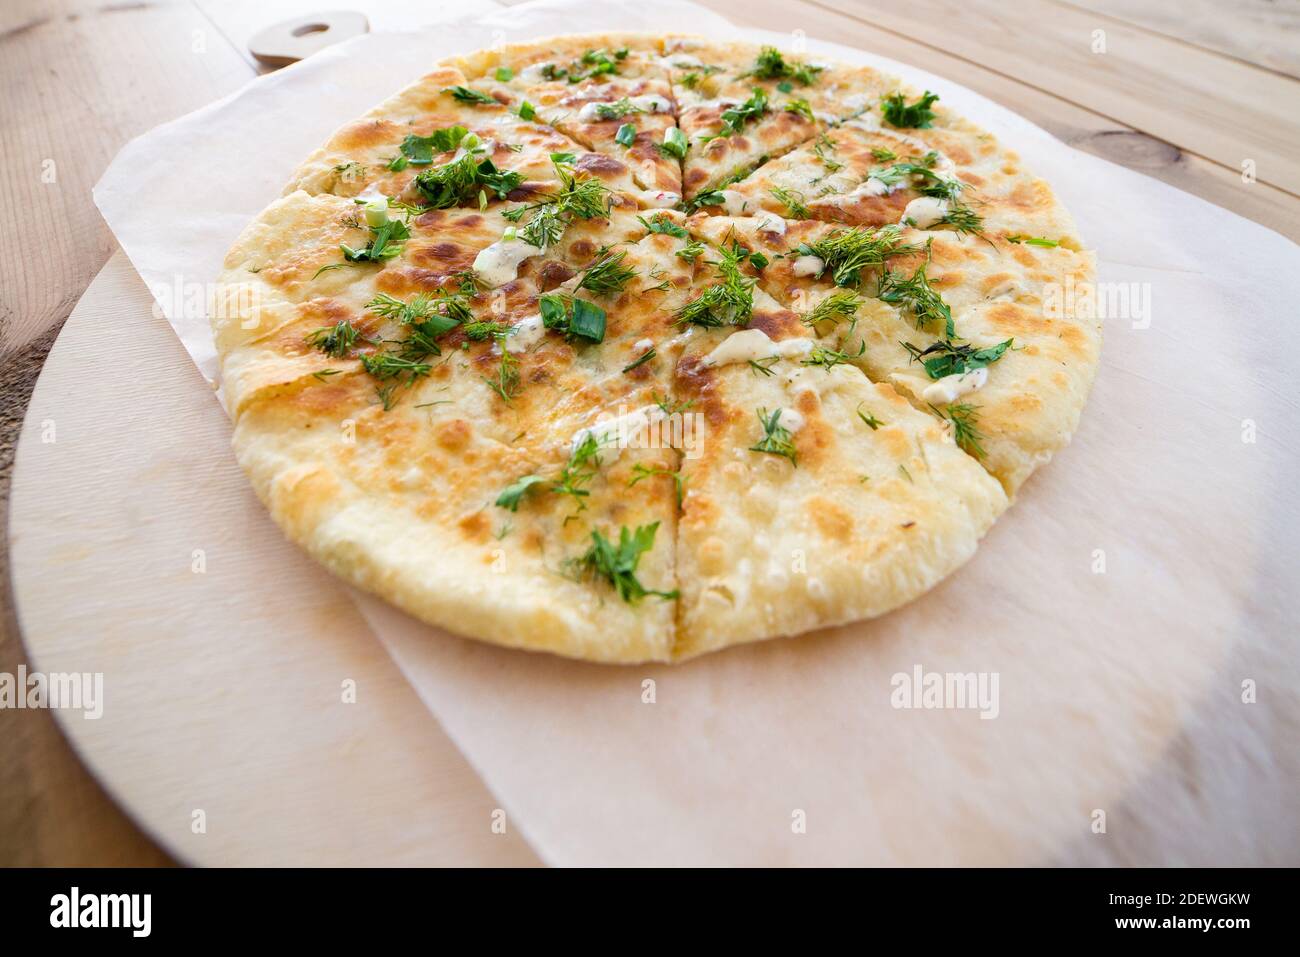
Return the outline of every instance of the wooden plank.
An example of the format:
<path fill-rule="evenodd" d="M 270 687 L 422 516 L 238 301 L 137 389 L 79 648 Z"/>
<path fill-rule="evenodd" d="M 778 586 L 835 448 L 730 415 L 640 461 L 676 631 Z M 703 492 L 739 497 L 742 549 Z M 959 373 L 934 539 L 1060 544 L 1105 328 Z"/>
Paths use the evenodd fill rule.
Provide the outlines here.
<path fill-rule="evenodd" d="M 0 7 L 0 171 L 0 229 L 27 253 L 0 257 L 0 509 L 8 514 L 8 481 L 20 422 L 43 357 L 80 295 L 116 246 L 90 199 L 90 190 L 111 157 L 130 137 L 234 89 L 253 74 L 189 3 L 110 4 L 79 0 L 11 0 Z M 47 712 L 0 712 L 0 846 L 0 865 L 132 866 L 165 863 L 167 858 L 115 805 L 86 771 Z M 26 660 L 9 596 L 8 543 L 3 541 L 0 569 L 0 670 L 13 674 Z M 7 537 L 8 521 L 0 524 L 0 539 Z"/>
<path fill-rule="evenodd" d="M 254 73 L 195 7 L 186 2 L 100 4 L 81 0 L 9 0 L 0 13 L 0 157 L 0 225 L 5 235 L 32 252 L 25 255 L 0 257 L 0 356 L 17 350 L 61 322 L 116 245 L 90 199 L 90 189 L 116 151 L 131 137 L 225 94 L 246 82 Z"/>
<path fill-rule="evenodd" d="M 812 37 L 842 43 L 916 65 L 950 79 L 1018 112 L 1071 146 L 1153 177 L 1300 240 L 1300 199 L 1260 182 L 1244 183 L 1238 172 L 1185 151 L 980 64 L 877 27 L 857 15 L 830 11 L 807 0 L 702 0 L 705 5 L 741 24 L 782 32 L 795 22 Z"/>
<path fill-rule="evenodd" d="M 847 0 L 841 8 L 858 20 L 922 43 L 934 53 L 948 53 L 1069 101 L 1237 171 L 1245 160 L 1254 160 L 1259 180 L 1300 196 L 1300 119 L 1295 108 L 1300 99 L 1300 81 L 1206 52 L 1115 20 L 1102 21 L 1090 12 L 1046 0 L 1021 0 L 1013 5 L 973 4 L 968 0 L 910 0 L 905 4 L 867 4 L 861 0 Z M 1093 53 L 1094 30 L 1105 31 L 1105 52 Z M 836 12 L 830 4 L 815 2 L 820 9 Z M 787 13 L 785 29 L 793 20 Z"/>
<path fill-rule="evenodd" d="M 1175 5 L 1162 0 L 1057 0 L 1064 3 L 1110 17 L 1268 69 L 1300 79 L 1300 2 L 1292 0 L 1234 0 L 1230 5 L 1218 0 L 1183 0 Z"/>

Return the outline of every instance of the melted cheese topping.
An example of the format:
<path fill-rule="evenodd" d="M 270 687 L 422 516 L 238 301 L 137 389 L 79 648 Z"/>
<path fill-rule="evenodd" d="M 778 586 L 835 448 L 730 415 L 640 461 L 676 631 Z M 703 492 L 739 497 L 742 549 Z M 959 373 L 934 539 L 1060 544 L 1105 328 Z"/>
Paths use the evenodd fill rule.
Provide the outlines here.
<path fill-rule="evenodd" d="M 923 400 L 934 405 L 952 403 L 959 398 L 980 388 L 988 381 L 988 367 L 981 367 L 967 372 L 945 376 L 926 387 L 922 393 Z"/>
<path fill-rule="evenodd" d="M 773 341 L 761 329 L 748 329 L 730 334 L 703 359 L 703 364 L 710 367 L 777 357 L 786 358 L 807 355 L 814 345 L 810 338 L 797 338 Z"/>

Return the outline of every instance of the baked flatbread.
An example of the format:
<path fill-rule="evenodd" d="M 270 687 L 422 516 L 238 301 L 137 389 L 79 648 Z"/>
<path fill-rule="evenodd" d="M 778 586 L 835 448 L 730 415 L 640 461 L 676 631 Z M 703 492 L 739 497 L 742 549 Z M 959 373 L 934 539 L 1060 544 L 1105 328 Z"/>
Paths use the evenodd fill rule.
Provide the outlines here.
<path fill-rule="evenodd" d="M 240 464 L 284 531 L 339 575 L 429 622 L 483 641 L 604 662 L 678 661 L 723 647 L 876 616 L 919 596 L 965 560 L 1032 471 L 1069 442 L 1098 362 L 1099 326 L 1052 310 L 1058 289 L 1091 282 L 1094 262 L 1051 190 L 987 134 L 881 73 L 791 52 L 683 37 L 612 34 L 556 38 L 454 58 L 336 134 L 301 167 L 227 254 L 212 321 Z"/>

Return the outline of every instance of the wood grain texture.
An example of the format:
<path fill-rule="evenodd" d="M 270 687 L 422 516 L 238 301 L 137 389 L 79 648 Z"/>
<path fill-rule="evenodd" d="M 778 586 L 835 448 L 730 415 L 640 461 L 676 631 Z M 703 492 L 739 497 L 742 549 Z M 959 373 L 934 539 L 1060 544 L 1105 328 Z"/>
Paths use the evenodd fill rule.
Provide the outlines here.
<path fill-rule="evenodd" d="M 895 5 L 847 0 L 703 0 L 734 21 L 780 31 L 795 30 L 907 61 L 959 82 L 1015 110 L 1077 148 L 1143 172 L 1300 240 L 1300 198 L 1268 184 L 1279 182 L 1272 159 L 1259 155 L 1261 183 L 1243 184 L 1237 165 L 1241 142 L 1272 138 L 1293 172 L 1280 180 L 1295 183 L 1298 129 L 1295 88 L 1273 77 L 1260 86 L 1248 64 L 1296 77 L 1296 2 L 1194 0 L 1172 6 L 1151 0 L 1041 0 L 1037 20 L 993 0 Z M 255 73 L 243 41 L 260 27 L 316 6 L 308 0 L 154 0 L 138 4 L 102 0 L 6 0 L 0 9 L 0 218 L 7 236 L 21 238 L 22 255 L 0 257 L 0 509 L 5 510 L 12 449 L 39 364 L 76 301 L 115 247 L 88 192 L 110 158 L 128 138 L 237 88 Z M 163 859 L 79 766 L 47 713 L 0 714 L 0 863 L 152 864 Z M 1121 56 L 1105 69 L 1066 69 L 1079 60 L 1080 29 L 1095 20 L 1103 20 Z M 0 588 L 0 670 L 12 672 L 23 658 L 7 592 Z M 1143 91 L 1151 71 L 1160 78 L 1155 100 L 1112 95 L 1116 82 Z M 1199 92 L 1207 76 L 1225 84 L 1206 104 Z M 378 30 L 386 25 L 369 2 L 359 5 Z M 1010 17 L 1033 25 L 999 35 Z M 45 161 L 54 161 L 55 180 L 44 183 Z M 1224 54 L 1243 62 L 1224 67 Z"/>
<path fill-rule="evenodd" d="M 430 716 L 361 618 L 346 588 L 287 541 L 255 499 L 229 445 L 229 421 L 164 320 L 152 315 L 149 292 L 120 252 L 96 279 L 64 328 L 31 402 L 13 483 L 12 555 L 16 596 L 32 664 L 44 672 L 103 673 L 103 716 L 92 721 L 73 711 L 55 712 L 60 724 L 107 787 L 187 861 L 204 864 L 513 865 L 536 863 L 516 829 L 491 830 L 496 801 Z M 106 360 L 121 375 L 85 376 L 85 368 Z M 196 810 L 206 815 L 203 833 L 190 827 Z M 141 405 L 141 383 L 147 383 L 149 403 Z"/>
<path fill-rule="evenodd" d="M 1217 0 L 1181 0 L 1177 4 L 1163 0 L 1057 0 L 1072 6 L 1141 27 L 1192 47 L 1211 51 L 1300 79 L 1300 0 L 1235 0 L 1231 4 Z"/>
<path fill-rule="evenodd" d="M 1128 125 L 1236 171 L 1247 158 L 1256 162 L 1260 181 L 1300 195 L 1300 123 L 1296 122 L 1295 104 L 1300 101 L 1300 81 L 1202 51 L 1114 19 L 1101 22 L 1095 14 L 1046 0 L 1024 0 L 1008 5 L 974 5 L 965 0 L 910 0 L 905 4 L 866 3 L 861 0 L 832 4 L 819 1 L 814 5 L 829 10 L 840 8 L 902 37 L 919 39 L 933 51 L 951 54 L 1046 93 L 1057 95 L 1115 121 Z M 1096 48 L 1097 31 L 1103 31 L 1104 50 Z"/>

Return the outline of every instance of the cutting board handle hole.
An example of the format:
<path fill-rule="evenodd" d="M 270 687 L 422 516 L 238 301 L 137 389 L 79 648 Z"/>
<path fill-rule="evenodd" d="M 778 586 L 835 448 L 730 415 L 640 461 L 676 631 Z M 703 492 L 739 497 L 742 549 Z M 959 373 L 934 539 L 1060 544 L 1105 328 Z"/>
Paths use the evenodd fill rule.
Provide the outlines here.
<path fill-rule="evenodd" d="M 299 26 L 292 30 L 292 36 L 297 37 L 324 32 L 330 29 L 329 24 L 317 23 L 307 23 Z"/>

